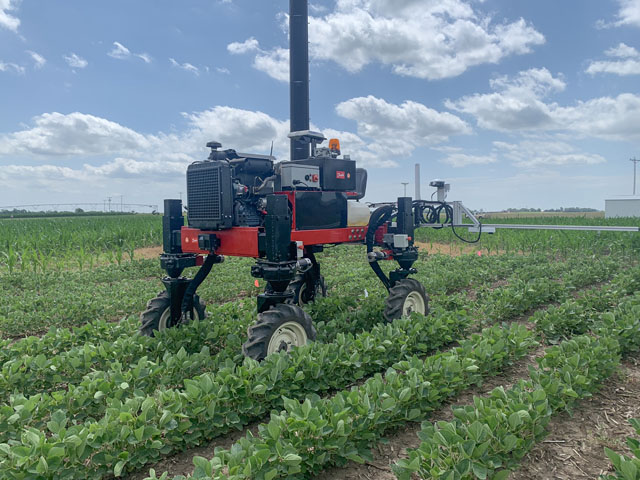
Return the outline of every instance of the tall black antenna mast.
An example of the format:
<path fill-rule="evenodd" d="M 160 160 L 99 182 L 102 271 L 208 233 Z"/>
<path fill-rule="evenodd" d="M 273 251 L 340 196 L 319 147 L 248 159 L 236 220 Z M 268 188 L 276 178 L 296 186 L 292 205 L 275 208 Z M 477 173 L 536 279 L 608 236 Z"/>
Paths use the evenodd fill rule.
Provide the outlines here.
<path fill-rule="evenodd" d="M 309 130 L 309 65 L 308 42 L 308 0 L 290 0 L 289 30 L 290 34 L 290 132 L 299 132 Z M 291 138 L 291 160 L 300 160 L 309 158 L 309 143 L 299 138 Z"/>

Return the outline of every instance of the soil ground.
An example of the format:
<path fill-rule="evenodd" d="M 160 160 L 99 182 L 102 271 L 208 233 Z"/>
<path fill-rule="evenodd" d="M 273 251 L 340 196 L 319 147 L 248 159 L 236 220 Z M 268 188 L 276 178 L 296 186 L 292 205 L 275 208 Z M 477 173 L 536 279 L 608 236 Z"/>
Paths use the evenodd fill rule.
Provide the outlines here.
<path fill-rule="evenodd" d="M 159 256 L 163 251 L 163 246 L 156 246 L 152 247 L 139 248 L 134 251 L 134 257 L 136 260 L 147 259 L 155 259 L 159 258 Z"/>

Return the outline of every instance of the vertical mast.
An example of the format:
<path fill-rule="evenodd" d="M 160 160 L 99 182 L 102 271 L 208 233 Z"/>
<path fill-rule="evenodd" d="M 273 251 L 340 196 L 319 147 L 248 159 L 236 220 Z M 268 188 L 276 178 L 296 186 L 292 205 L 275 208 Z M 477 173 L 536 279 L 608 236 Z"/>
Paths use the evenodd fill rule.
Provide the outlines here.
<path fill-rule="evenodd" d="M 308 0 L 290 0 L 290 15 L 289 22 L 290 44 L 290 131 L 293 132 L 309 130 L 309 65 L 308 42 Z M 309 157 L 309 145 L 297 139 L 291 139 L 291 160 L 301 160 Z"/>

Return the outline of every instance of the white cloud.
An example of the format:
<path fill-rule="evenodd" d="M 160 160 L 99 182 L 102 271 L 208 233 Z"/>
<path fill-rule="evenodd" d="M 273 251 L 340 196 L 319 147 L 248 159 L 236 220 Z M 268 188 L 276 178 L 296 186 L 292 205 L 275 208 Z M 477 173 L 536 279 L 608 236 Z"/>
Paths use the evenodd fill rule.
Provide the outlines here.
<path fill-rule="evenodd" d="M 566 84 L 561 78 L 552 76 L 546 69 L 533 69 L 519 73 L 515 78 L 502 77 L 491 82 L 492 87 L 497 91 L 493 93 L 469 95 L 455 101 L 447 100 L 445 105 L 451 109 L 471 115 L 475 118 L 480 127 L 492 130 L 517 132 L 538 131 L 563 131 L 616 140 L 640 139 L 640 96 L 628 93 L 621 94 L 616 97 L 602 97 L 578 102 L 569 106 L 562 106 L 554 102 L 545 102 L 544 98 L 552 93 L 564 90 Z"/>
<path fill-rule="evenodd" d="M 620 43 L 618 46 L 607 50 L 605 53 L 605 55 L 613 57 L 625 58 L 636 57 L 640 56 L 640 52 L 633 47 L 629 46 L 624 43 Z"/>
<path fill-rule="evenodd" d="M 323 16 L 310 17 L 310 55 L 313 60 L 334 61 L 350 72 L 359 72 L 364 66 L 375 62 L 389 66 L 397 74 L 433 80 L 457 76 L 476 65 L 497 63 L 509 55 L 529 53 L 534 46 L 544 43 L 545 37 L 523 19 L 510 23 L 494 23 L 490 17 L 476 13 L 470 5 L 460 0 L 338 0 L 334 11 Z M 288 61 L 285 57 L 285 49 L 262 50 L 256 39 L 252 37 L 243 42 L 235 42 L 228 45 L 229 52 L 235 54 L 255 52 L 254 67 L 265 71 L 277 79 L 288 78 Z"/>
<path fill-rule="evenodd" d="M 561 78 L 555 77 L 546 69 L 532 69 L 520 72 L 516 78 L 502 77 L 491 81 L 491 86 L 498 92 L 487 94 L 476 94 L 464 97 L 456 101 L 447 100 L 445 103 L 448 108 L 475 116 L 480 127 L 488 129 L 508 131 L 550 128 L 554 126 L 554 120 L 549 106 L 544 103 L 540 98 L 555 91 L 561 91 L 566 87 Z"/>
<path fill-rule="evenodd" d="M 476 13 L 470 5 L 459 0 L 436 1 L 432 0 L 338 0 L 335 11 L 323 17 L 312 17 L 310 21 L 311 53 L 314 59 L 335 61 L 348 71 L 357 72 L 370 63 L 377 62 L 391 67 L 394 73 L 433 80 L 453 77 L 461 74 L 471 67 L 486 63 L 497 63 L 508 55 L 528 53 L 533 46 L 544 43 L 544 37 L 522 19 L 512 23 L 493 24 L 492 19 Z"/>
<path fill-rule="evenodd" d="M 462 153 L 452 153 L 445 158 L 441 160 L 441 162 L 452 166 L 457 168 L 464 167 L 472 165 L 484 165 L 493 163 L 497 162 L 497 158 L 493 155 L 470 155 Z"/>
<path fill-rule="evenodd" d="M 25 72 L 25 68 L 21 66 L 14 63 L 7 63 L 0 61 L 0 72 L 13 72 L 19 74 L 24 74 Z"/>
<path fill-rule="evenodd" d="M 173 66 L 194 74 L 194 75 L 199 76 L 200 72 L 198 68 L 192 64 L 187 62 L 183 63 L 181 63 L 177 62 L 174 58 L 169 58 L 169 60 L 172 66 Z"/>
<path fill-rule="evenodd" d="M 439 144 L 447 140 L 452 136 L 471 133 L 470 127 L 458 117 L 449 113 L 436 111 L 416 102 L 407 101 L 399 105 L 391 104 L 382 99 L 372 96 L 355 98 L 341 103 L 336 107 L 337 113 L 343 117 L 357 122 L 357 131 L 359 136 L 370 139 L 365 156 L 371 161 L 375 158 L 384 159 L 397 159 L 403 156 L 410 156 L 417 147 Z"/>
<path fill-rule="evenodd" d="M 131 54 L 130 50 L 120 43 L 118 42 L 113 42 L 113 49 L 106 54 L 113 58 L 119 59 L 123 59 L 130 58 Z"/>
<path fill-rule="evenodd" d="M 573 166 L 593 165 L 606 162 L 606 159 L 599 155 L 579 151 L 577 148 L 565 142 L 555 140 L 541 139 L 535 139 L 531 140 L 525 140 L 517 144 L 496 141 L 494 144 L 495 149 L 504 157 L 512 161 L 515 166 L 526 168 L 551 167 L 574 165 Z"/>
<path fill-rule="evenodd" d="M 0 155 L 17 156 L 21 155 L 56 156 L 82 156 L 120 154 L 125 154 L 151 148 L 152 144 L 149 138 L 123 126 L 105 119 L 77 112 L 65 115 L 57 112 L 43 114 L 35 118 L 33 127 L 10 134 L 0 136 Z"/>
<path fill-rule="evenodd" d="M 259 43 L 254 37 L 251 37 L 243 42 L 233 42 L 227 45 L 227 50 L 232 54 L 241 54 L 249 52 L 256 51 L 260 50 Z"/>
<path fill-rule="evenodd" d="M 46 59 L 41 55 L 36 52 L 32 51 L 27 51 L 27 52 L 31 57 L 34 62 L 35 69 L 39 69 L 43 67 L 46 63 Z"/>
<path fill-rule="evenodd" d="M 16 33 L 20 24 L 20 20 L 16 17 L 10 13 L 16 10 L 20 0 L 0 0 L 0 28 L 4 28 L 9 30 Z"/>
<path fill-rule="evenodd" d="M 216 70 L 219 73 L 223 74 L 228 75 L 231 73 L 229 69 L 225 67 L 216 67 L 215 71 Z"/>
<path fill-rule="evenodd" d="M 271 51 L 257 54 L 254 60 L 253 66 L 258 70 L 266 73 L 271 77 L 282 82 L 289 82 L 289 49 L 278 48 Z"/>
<path fill-rule="evenodd" d="M 152 62 L 152 57 L 145 53 L 133 53 L 125 46 L 121 43 L 116 41 L 117 42 L 113 42 L 113 48 L 106 54 L 114 59 L 125 60 L 136 57 L 142 60 L 147 64 Z"/>
<path fill-rule="evenodd" d="M 134 55 L 139 58 L 145 62 L 146 64 L 152 63 L 153 60 L 151 56 L 146 53 L 138 53 Z"/>
<path fill-rule="evenodd" d="M 72 52 L 71 54 L 63 56 L 63 57 L 70 67 L 75 68 L 83 69 L 88 66 L 88 62 L 83 58 Z"/>
<path fill-rule="evenodd" d="M 233 148 L 241 152 L 268 153 L 273 142 L 275 155 L 282 160 L 288 158 L 290 141 L 287 136 L 289 129 L 289 120 L 279 120 L 261 112 L 243 110 L 230 107 L 219 106 L 208 110 L 182 114 L 187 124 L 180 132 L 169 134 L 162 133 L 150 134 L 141 133 L 110 120 L 82 113 L 46 113 L 34 118 L 31 125 L 15 132 L 0 135 L 0 157 L 21 163 L 6 165 L 0 171 L 0 185 L 12 191 L 20 192 L 35 185 L 48 192 L 58 192 L 64 196 L 70 191 L 78 192 L 85 188 L 87 195 L 103 195 L 102 191 L 124 182 L 121 190 L 135 192 L 142 178 L 149 185 L 162 185 L 163 192 L 169 186 L 177 191 L 183 184 L 183 175 L 189 163 L 206 158 L 207 152 L 205 145 L 210 140 L 220 141 L 224 148 Z M 326 129 L 313 125 L 313 129 L 323 131 L 328 138 L 340 138 L 344 153 L 359 161 L 359 165 L 386 167 L 397 165 L 397 156 L 382 155 L 380 144 L 370 144 L 356 133 Z"/>
<path fill-rule="evenodd" d="M 640 27 L 640 0 L 618 0 L 620 7 L 617 17 L 618 17 L 618 22 L 617 20 L 616 25 L 620 26 L 624 25 Z"/>
<path fill-rule="evenodd" d="M 604 54 L 617 60 L 596 61 L 592 62 L 585 71 L 592 75 L 600 73 L 608 73 L 622 76 L 631 75 L 636 75 L 640 74 L 640 52 L 634 48 L 622 43 L 617 46 L 606 51 Z"/>
<path fill-rule="evenodd" d="M 289 50 L 282 48 L 276 48 L 270 51 L 264 50 L 260 47 L 259 42 L 253 37 L 252 37 L 243 42 L 234 42 L 227 45 L 227 50 L 232 54 L 243 54 L 251 52 L 255 52 L 253 64 L 254 68 L 267 74 L 278 81 L 289 82 Z"/>

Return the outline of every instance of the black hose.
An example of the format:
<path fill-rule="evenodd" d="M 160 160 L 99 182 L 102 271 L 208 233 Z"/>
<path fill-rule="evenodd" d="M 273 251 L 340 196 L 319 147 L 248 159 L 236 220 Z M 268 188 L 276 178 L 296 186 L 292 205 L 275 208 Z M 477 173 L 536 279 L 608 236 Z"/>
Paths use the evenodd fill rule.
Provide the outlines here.
<path fill-rule="evenodd" d="M 367 253 L 371 253 L 373 250 L 376 230 L 391 218 L 394 212 L 394 207 L 390 205 L 380 207 L 374 211 L 370 218 L 367 233 L 365 238 L 367 250 Z M 382 282 L 387 290 L 389 290 L 391 286 L 389 280 L 382 270 L 377 261 L 369 262 L 369 264 L 374 272 Z"/>
<path fill-rule="evenodd" d="M 421 222 L 433 225 L 437 224 L 441 225 L 433 228 L 440 229 L 449 224 L 452 229 L 453 234 L 461 241 L 471 244 L 478 243 L 482 234 L 482 224 L 480 223 L 478 235 L 474 240 L 468 240 L 459 235 L 455 229 L 453 210 L 452 206 L 444 202 L 428 202 L 419 200 L 412 202 L 416 212 L 415 219 L 415 224 L 417 228 Z M 441 220 L 442 211 L 446 212 L 444 221 Z"/>

